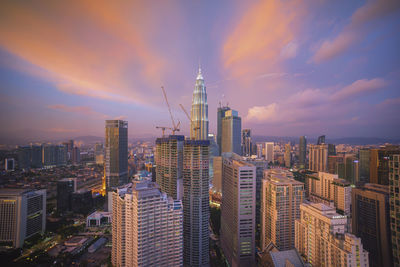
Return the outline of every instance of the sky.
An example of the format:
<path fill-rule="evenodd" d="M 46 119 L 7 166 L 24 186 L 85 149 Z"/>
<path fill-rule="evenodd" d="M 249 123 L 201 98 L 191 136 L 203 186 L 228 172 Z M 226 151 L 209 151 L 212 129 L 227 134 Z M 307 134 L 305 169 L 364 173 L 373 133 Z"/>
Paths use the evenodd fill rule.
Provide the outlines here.
<path fill-rule="evenodd" d="M 189 134 L 189 121 L 178 105 L 182 104 L 189 112 L 197 72 L 200 63 L 207 90 L 210 132 L 216 133 L 216 113 L 220 102 L 238 111 L 242 119 L 242 128 L 251 128 L 253 135 L 278 136 L 317 136 L 325 133 L 328 137 L 373 137 L 400 138 L 400 0 L 351 1 L 309 0 L 224 1 L 101 1 L 41 1 L 5 0 L 0 3 L 0 141 L 12 138 L 66 138 L 87 135 L 103 136 L 105 119 L 121 119 L 128 120 L 130 137 L 160 136 L 161 132 L 155 126 L 172 126 L 160 86 L 165 87 L 174 117 L 181 122 L 181 133 Z"/>

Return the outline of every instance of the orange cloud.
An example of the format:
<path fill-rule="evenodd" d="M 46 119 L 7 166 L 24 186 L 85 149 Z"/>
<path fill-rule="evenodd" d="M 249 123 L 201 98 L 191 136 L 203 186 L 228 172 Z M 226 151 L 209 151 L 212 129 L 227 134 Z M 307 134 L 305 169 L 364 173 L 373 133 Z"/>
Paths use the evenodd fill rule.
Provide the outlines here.
<path fill-rule="evenodd" d="M 59 111 L 75 113 L 86 115 L 91 115 L 98 116 L 102 118 L 108 118 L 109 116 L 95 111 L 91 108 L 87 106 L 70 106 L 62 104 L 55 104 L 57 105 L 52 105 L 46 106 L 49 108 L 55 110 L 59 110 Z"/>
<path fill-rule="evenodd" d="M 55 1 L 37 1 L 33 2 L 3 1 L 0 5 L 0 44 L 2 48 L 32 64 L 28 71 L 35 76 L 40 76 L 55 84 L 60 90 L 68 93 L 141 104 L 149 104 L 148 93 L 141 89 L 144 83 L 158 90 L 165 68 L 164 59 L 160 52 L 152 45 L 146 32 L 146 25 L 151 28 L 153 22 L 140 13 L 143 8 L 140 1 L 130 2 L 86 1 L 71 3 Z M 27 67 L 16 67 L 22 70 Z M 138 18 L 142 19 L 138 25 Z"/>
<path fill-rule="evenodd" d="M 296 36 L 305 14 L 305 9 L 302 1 L 296 0 L 283 1 L 273 0 L 264 0 L 254 5 L 247 10 L 227 39 L 223 47 L 223 63 L 225 68 L 229 70 L 234 77 L 239 77 L 248 74 L 257 74 L 261 70 L 269 72 L 275 72 L 282 68 L 282 64 L 285 59 L 294 57 L 297 52 Z"/>

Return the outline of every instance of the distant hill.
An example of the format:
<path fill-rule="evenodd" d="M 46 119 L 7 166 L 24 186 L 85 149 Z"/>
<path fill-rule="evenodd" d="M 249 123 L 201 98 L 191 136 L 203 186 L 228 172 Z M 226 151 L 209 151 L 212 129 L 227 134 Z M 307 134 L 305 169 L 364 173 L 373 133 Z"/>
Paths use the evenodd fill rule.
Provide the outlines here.
<path fill-rule="evenodd" d="M 352 137 L 334 138 L 330 138 L 326 137 L 326 143 L 336 144 L 363 145 L 376 145 L 388 143 L 395 144 L 400 144 L 400 139 L 381 138 L 369 137 Z M 295 144 L 299 144 L 299 137 L 288 137 L 266 136 L 254 136 L 253 139 L 256 142 L 289 142 L 289 141 Z M 317 143 L 317 137 L 307 137 L 307 143 Z"/>

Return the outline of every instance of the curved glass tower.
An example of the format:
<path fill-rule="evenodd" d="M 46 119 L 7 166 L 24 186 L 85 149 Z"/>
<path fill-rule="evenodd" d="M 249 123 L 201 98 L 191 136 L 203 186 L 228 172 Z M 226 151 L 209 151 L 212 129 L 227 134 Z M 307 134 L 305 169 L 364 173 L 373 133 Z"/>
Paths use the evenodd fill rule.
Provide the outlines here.
<path fill-rule="evenodd" d="M 206 88 L 204 84 L 204 80 L 201 71 L 200 67 L 196 80 L 195 89 L 193 93 L 192 105 L 191 112 L 191 121 L 190 137 L 195 140 L 207 140 L 208 136 L 208 128 L 209 124 L 208 117 L 208 109 Z"/>

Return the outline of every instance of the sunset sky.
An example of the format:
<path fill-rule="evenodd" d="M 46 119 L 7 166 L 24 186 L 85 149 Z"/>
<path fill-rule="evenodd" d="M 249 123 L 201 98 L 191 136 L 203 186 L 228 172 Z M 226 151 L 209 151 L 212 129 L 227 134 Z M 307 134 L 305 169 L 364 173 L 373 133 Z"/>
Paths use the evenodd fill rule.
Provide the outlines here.
<path fill-rule="evenodd" d="M 164 85 L 176 118 L 181 121 L 184 135 L 188 133 L 189 123 L 179 104 L 190 110 L 192 95 L 199 62 L 202 68 L 208 95 L 210 132 L 216 132 L 216 111 L 220 101 L 239 111 L 242 121 L 242 128 L 251 128 L 254 135 L 284 136 L 315 135 L 325 134 L 331 137 L 400 137 L 400 0 L 354 1 L 309 0 L 305 1 L 168 1 L 32 1 L 12 0 L 0 2 L 0 138 L 20 137 L 47 138 L 63 138 L 87 135 L 104 136 L 104 119 L 120 118 L 129 121 L 129 136 L 142 137 L 148 135 L 156 136 L 162 134 L 154 126 L 167 126 L 171 124 L 160 86 Z"/>

